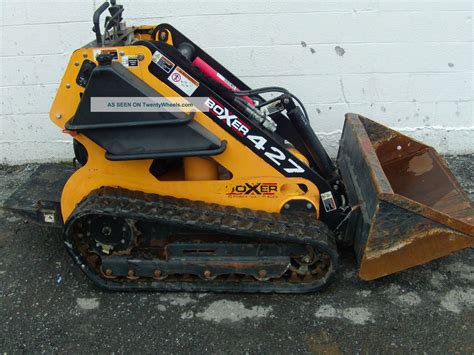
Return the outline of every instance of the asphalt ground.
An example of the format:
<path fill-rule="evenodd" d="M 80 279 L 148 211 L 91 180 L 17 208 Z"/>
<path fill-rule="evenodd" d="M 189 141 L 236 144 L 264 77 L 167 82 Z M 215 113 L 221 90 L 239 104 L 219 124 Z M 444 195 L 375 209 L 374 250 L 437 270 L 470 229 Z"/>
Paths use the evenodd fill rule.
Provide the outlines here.
<path fill-rule="evenodd" d="M 9 211 L 0 209 L 0 352 L 5 353 L 212 353 L 220 354 L 345 353 L 474 353 L 474 251 L 469 249 L 415 268 L 370 283 L 357 279 L 354 255 L 350 252 L 343 253 L 340 270 L 334 283 L 322 293 L 303 295 L 282 295 L 186 293 L 114 293 L 102 291 L 93 285 L 71 261 L 63 246 L 61 232 L 40 227 Z M 0 166 L 0 204 L 35 170 L 36 165 Z M 474 196 L 474 155 L 446 158 L 472 200 Z"/>

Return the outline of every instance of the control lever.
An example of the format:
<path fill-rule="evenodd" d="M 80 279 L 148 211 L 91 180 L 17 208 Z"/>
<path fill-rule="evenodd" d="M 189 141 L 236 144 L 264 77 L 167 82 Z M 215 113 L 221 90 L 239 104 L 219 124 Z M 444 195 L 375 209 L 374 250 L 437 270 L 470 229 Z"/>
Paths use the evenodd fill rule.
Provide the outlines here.
<path fill-rule="evenodd" d="M 93 19 L 93 26 L 94 24 L 93 30 L 96 34 L 96 38 L 97 46 L 102 46 L 102 38 L 100 30 L 100 15 L 109 7 L 109 3 L 105 2 L 94 12 Z"/>

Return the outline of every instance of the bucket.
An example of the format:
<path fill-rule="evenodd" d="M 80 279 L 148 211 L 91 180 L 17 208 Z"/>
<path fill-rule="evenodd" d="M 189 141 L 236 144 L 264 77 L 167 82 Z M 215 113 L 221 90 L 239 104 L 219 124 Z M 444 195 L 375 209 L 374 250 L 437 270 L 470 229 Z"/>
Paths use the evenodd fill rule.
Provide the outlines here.
<path fill-rule="evenodd" d="M 347 224 L 345 239 L 353 240 L 354 247 L 359 265 L 359 276 L 365 280 L 371 280 L 422 264 L 451 253 L 474 245 L 474 205 L 448 167 L 446 162 L 433 148 L 362 116 L 355 114 L 346 114 L 337 161 L 346 189 L 350 204 L 353 208 Z"/>

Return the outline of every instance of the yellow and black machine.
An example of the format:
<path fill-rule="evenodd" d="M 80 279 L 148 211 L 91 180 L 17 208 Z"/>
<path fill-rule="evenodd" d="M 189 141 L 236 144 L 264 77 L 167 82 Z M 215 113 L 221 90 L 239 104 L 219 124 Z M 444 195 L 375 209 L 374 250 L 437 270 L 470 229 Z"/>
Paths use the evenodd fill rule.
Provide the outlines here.
<path fill-rule="evenodd" d="M 250 88 L 184 35 L 170 25 L 126 27 L 122 19 L 123 7 L 111 1 L 103 4 L 94 14 L 95 40 L 72 54 L 50 112 L 51 121 L 73 137 L 76 160 L 80 166 L 66 182 L 62 191 L 59 208 L 43 203 L 39 212 L 44 221 L 63 225 L 66 249 L 78 265 L 93 282 L 107 289 L 129 290 L 304 293 L 320 290 L 330 282 L 337 271 L 339 246 L 354 246 L 361 279 L 371 280 L 415 266 L 474 245 L 474 206 L 441 157 L 434 149 L 360 115 L 347 113 L 336 162 L 331 160 L 312 129 L 305 107 L 291 92 L 279 87 Z M 187 112 L 183 110 L 155 112 L 135 110 L 93 110 L 92 103 L 98 98 L 178 98 L 185 100 L 204 98 L 205 110 Z M 108 9 L 110 13 L 101 34 L 100 15 Z"/>

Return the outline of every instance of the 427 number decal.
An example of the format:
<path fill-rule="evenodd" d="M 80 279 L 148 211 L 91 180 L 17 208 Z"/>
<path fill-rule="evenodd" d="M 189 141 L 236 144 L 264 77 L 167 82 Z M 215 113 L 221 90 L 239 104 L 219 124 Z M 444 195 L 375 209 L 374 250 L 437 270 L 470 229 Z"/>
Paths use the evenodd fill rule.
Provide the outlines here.
<path fill-rule="evenodd" d="M 265 151 L 266 149 L 265 145 L 268 141 L 263 137 L 255 135 L 247 135 L 246 137 L 252 142 L 254 143 L 255 147 L 259 150 L 265 150 L 264 155 L 272 161 L 276 166 L 281 166 L 282 162 L 286 161 L 292 166 L 283 169 L 288 173 L 303 173 L 304 169 L 297 163 L 292 159 L 286 157 L 285 153 L 280 150 L 279 148 L 272 146 L 269 147 L 268 151 Z"/>
<path fill-rule="evenodd" d="M 280 149 L 274 146 L 269 146 L 267 139 L 261 136 L 250 134 L 251 127 L 249 125 L 242 121 L 225 107 L 212 97 L 208 97 L 205 103 L 209 108 L 210 113 L 218 118 L 233 131 L 241 137 L 245 137 L 253 143 L 256 149 L 264 151 L 264 155 L 275 165 L 278 167 L 283 167 L 283 169 L 286 173 L 297 174 L 305 172 L 305 169 L 291 158 L 290 158 Z"/>

